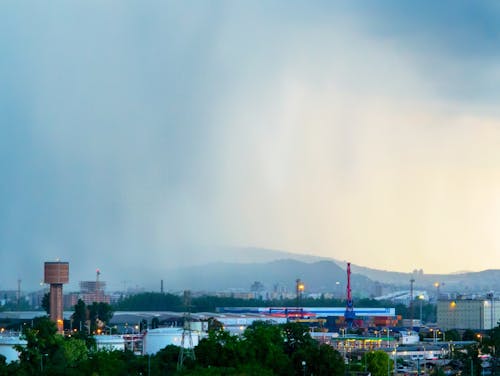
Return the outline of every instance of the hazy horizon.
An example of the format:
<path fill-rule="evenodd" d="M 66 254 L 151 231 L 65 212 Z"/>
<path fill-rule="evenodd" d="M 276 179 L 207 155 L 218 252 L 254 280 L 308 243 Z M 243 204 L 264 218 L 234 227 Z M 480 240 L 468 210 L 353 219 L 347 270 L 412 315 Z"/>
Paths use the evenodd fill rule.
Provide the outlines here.
<path fill-rule="evenodd" d="M 500 93 L 500 5 L 496 2 L 427 1 L 404 3 L 390 0 L 369 2 L 243 2 L 217 1 L 208 3 L 108 1 L 1 2 L 0 9 L 0 154 L 2 181 L 0 188 L 0 290 L 14 286 L 19 278 L 32 287 L 41 280 L 44 260 L 69 260 L 74 280 L 91 279 L 97 267 L 111 280 L 155 278 L 169 268 L 186 263 L 186 249 L 197 259 L 216 247 L 257 247 L 334 258 L 377 269 L 409 272 L 418 268 L 429 274 L 500 269 Z"/>

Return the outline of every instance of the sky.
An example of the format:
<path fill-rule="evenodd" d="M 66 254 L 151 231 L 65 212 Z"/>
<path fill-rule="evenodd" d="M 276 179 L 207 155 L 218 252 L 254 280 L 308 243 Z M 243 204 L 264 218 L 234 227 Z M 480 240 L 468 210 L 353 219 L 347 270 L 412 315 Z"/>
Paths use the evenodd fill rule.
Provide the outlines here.
<path fill-rule="evenodd" d="M 108 280 L 121 281 L 136 270 L 146 279 L 152 271 L 165 270 L 185 262 L 184 250 L 189 248 L 205 258 L 211 247 L 259 247 L 334 258 L 373 268 L 406 272 L 422 268 L 426 274 L 500 269 L 500 5 L 495 1 L 344 1 L 212 1 L 109 1 L 1 1 L 0 6 L 0 180 L 0 289 L 15 288 L 19 277 L 27 290 L 41 281 L 43 260 L 68 260 L 75 279 L 93 279 L 96 266 Z"/>

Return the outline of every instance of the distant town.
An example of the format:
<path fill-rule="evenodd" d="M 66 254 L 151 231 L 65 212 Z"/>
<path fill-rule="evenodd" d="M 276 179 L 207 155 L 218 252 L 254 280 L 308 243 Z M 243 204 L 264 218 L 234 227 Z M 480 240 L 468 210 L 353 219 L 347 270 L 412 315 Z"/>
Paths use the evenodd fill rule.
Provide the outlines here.
<path fill-rule="evenodd" d="M 375 351 L 387 365 L 387 374 L 406 374 L 493 375 L 497 369 L 496 349 L 500 342 L 500 301 L 493 291 L 471 294 L 450 294 L 443 291 L 443 283 L 435 281 L 432 290 L 415 288 L 415 278 L 408 279 L 408 288 L 384 293 L 381 283 L 375 284 L 377 296 L 360 297 L 354 289 L 350 263 L 346 263 L 345 280 L 332 284 L 330 292 L 308 291 L 307 281 L 297 277 L 293 282 L 294 290 L 276 286 L 269 292 L 262 282 L 256 280 L 244 291 L 166 291 L 162 280 L 158 291 L 132 290 L 108 292 L 100 270 L 96 270 L 93 280 L 79 282 L 79 292 L 64 292 L 64 285 L 69 282 L 70 266 L 68 262 L 56 261 L 44 263 L 44 289 L 23 295 L 21 289 L 1 292 L 0 309 L 0 356 L 5 374 L 35 367 L 38 373 L 55 374 L 57 365 L 51 363 L 50 352 L 40 353 L 40 340 L 32 333 L 41 333 L 39 326 L 53 326 L 53 335 L 72 341 L 81 340 L 86 354 L 81 361 L 87 361 L 95 351 L 105 357 L 118 352 L 143 360 L 144 374 L 162 374 L 158 358 L 168 347 L 175 355 L 165 367 L 173 371 L 196 374 L 207 367 L 197 355 L 210 340 L 221 346 L 223 342 L 212 334 L 219 331 L 244 342 L 252 330 L 289 330 L 300 328 L 311 341 L 339 356 L 341 361 L 328 365 L 309 359 L 300 362 L 294 371 L 298 374 L 323 374 L 316 370 L 333 367 L 335 374 L 366 372 L 376 374 L 375 359 L 368 360 Z M 28 361 L 27 352 L 33 350 L 31 341 L 35 341 L 36 365 Z M 244 363 L 231 366 L 238 370 Z M 151 372 L 151 356 L 155 366 Z"/>

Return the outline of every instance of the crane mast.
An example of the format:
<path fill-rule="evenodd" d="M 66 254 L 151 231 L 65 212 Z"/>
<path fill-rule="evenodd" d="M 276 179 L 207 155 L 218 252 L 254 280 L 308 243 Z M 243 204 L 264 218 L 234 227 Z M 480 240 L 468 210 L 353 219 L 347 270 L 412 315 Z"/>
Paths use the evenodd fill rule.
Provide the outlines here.
<path fill-rule="evenodd" d="M 351 291 L 351 273 L 350 262 L 348 262 L 347 265 L 347 276 L 346 299 L 346 308 L 344 316 L 346 324 L 350 329 L 353 325 L 354 319 L 355 319 L 355 315 L 353 301 Z"/>

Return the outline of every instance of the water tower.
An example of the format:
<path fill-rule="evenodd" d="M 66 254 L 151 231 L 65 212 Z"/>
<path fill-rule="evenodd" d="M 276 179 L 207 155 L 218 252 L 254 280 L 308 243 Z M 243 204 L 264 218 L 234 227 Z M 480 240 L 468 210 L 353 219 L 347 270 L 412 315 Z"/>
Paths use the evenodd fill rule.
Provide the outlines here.
<path fill-rule="evenodd" d="M 50 319 L 55 322 L 59 333 L 63 333 L 63 284 L 69 283 L 69 263 L 57 261 L 55 262 L 45 262 L 44 267 L 44 283 L 49 284 L 50 286 Z"/>

